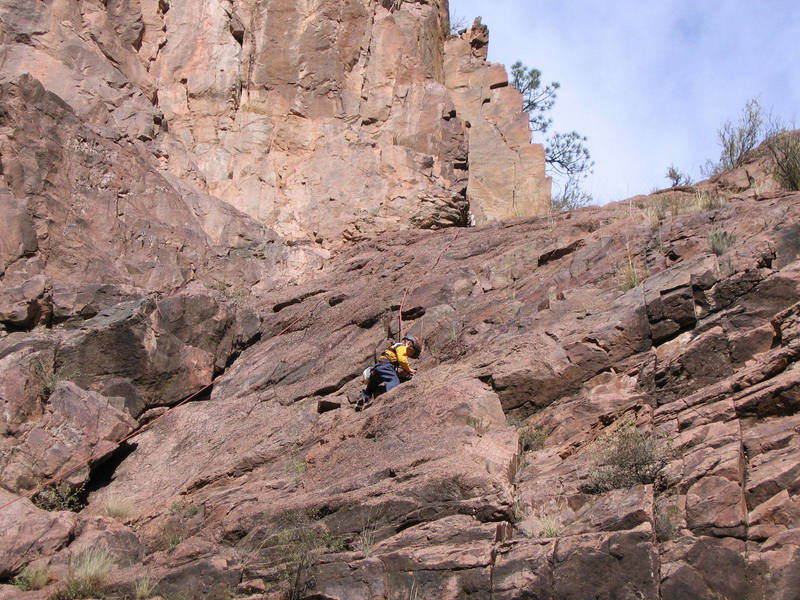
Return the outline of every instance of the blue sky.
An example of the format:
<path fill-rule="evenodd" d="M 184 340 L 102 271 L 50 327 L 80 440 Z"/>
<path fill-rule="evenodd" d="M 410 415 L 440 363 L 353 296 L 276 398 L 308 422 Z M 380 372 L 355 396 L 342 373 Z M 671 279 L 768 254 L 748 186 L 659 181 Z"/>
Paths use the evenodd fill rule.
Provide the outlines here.
<path fill-rule="evenodd" d="M 450 0 L 450 16 L 469 24 L 479 15 L 490 30 L 489 60 L 509 66 L 516 60 L 541 70 L 545 81 L 558 81 L 561 85 L 553 113 L 553 131 L 576 131 L 588 137 L 588 146 L 596 163 L 593 173 L 584 186 L 600 204 L 669 186 L 665 174 L 670 163 L 696 180 L 701 179 L 700 165 L 719 156 L 717 130 L 726 119 L 736 121 L 748 100 L 757 98 L 763 109 L 800 128 L 800 0 L 667 0 L 645 1 L 553 0 Z"/>

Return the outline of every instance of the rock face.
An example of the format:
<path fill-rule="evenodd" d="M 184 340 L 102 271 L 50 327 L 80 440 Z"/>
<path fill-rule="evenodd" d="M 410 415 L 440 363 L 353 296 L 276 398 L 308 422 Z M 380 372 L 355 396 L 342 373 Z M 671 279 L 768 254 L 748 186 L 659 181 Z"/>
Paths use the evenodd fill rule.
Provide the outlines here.
<path fill-rule="evenodd" d="M 680 211 L 661 210 L 668 199 L 663 193 L 622 204 L 471 229 L 403 233 L 353 246 L 325 263 L 318 275 L 298 284 L 257 288 L 246 306 L 195 283 L 159 298 L 118 302 L 72 329 L 65 324 L 9 334 L 3 339 L 4 481 L 10 512 L 27 511 L 30 529 L 12 529 L 0 539 L 9 579 L 29 564 L 46 565 L 59 586 L 70 558 L 90 545 L 108 546 L 118 558 L 106 590 L 124 593 L 146 568 L 162 597 L 177 593 L 213 598 L 227 594 L 335 598 L 579 598 L 794 597 L 800 529 L 797 359 L 800 336 L 800 195 L 720 195 L 714 208 L 694 204 L 695 192 L 669 192 Z M 57 424 L 58 398 L 67 392 L 82 400 L 126 408 L 143 423 L 162 414 L 107 461 L 75 475 L 89 490 L 87 508 L 53 517 L 25 501 L 26 485 L 53 470 L 22 472 L 13 447 L 34 455 L 33 434 L 67 435 Z M 398 330 L 401 303 L 403 330 L 419 336 L 426 347 L 416 376 L 359 413 L 348 402 L 361 388 L 360 372 Z M 36 393 L 33 362 L 55 349 L 62 381 L 48 400 Z M 212 392 L 164 413 L 164 408 L 209 382 L 218 373 Z M 120 497 L 131 507 L 123 523 L 101 515 Z M 136 358 L 136 369 L 100 359 L 122 351 Z M 622 460 L 612 454 L 623 439 L 628 445 Z"/>
<path fill-rule="evenodd" d="M 55 0 L 30 7 L 26 0 L 11 0 L 0 7 L 0 51 L 3 56 L 2 80 L 6 85 L 28 75 L 64 101 L 86 127 L 99 128 L 164 172 L 191 184 L 198 191 L 219 198 L 293 242 L 335 247 L 347 240 L 360 240 L 382 232 L 410 228 L 437 228 L 468 223 L 470 207 L 466 197 L 469 164 L 478 165 L 497 152 L 534 156 L 536 172 L 544 168 L 540 151 L 514 134 L 505 145 L 486 133 L 484 120 L 522 135 L 526 117 L 516 107 L 509 127 L 503 113 L 513 102 L 499 102 L 476 123 L 475 138 L 467 145 L 464 116 L 479 110 L 484 98 L 459 96 L 457 108 L 445 82 L 444 42 L 449 28 L 447 0 L 413 3 L 364 0 L 297 2 L 281 0 L 254 3 L 236 0 L 74 2 Z M 543 192 L 530 202 L 530 184 L 519 175 L 512 211 L 505 196 L 473 192 L 480 221 L 497 199 L 502 204 L 496 215 L 524 215 L 543 210 Z M 4 243 L 3 254 L 19 252 L 33 237 L 21 238 L 26 224 L 19 222 L 15 236 Z M 122 202 L 139 191 L 111 181 L 92 182 L 93 187 L 113 188 Z M 20 220 L 13 206 L 8 206 L 9 218 Z M 76 149 L 94 142 L 76 139 Z"/>
<path fill-rule="evenodd" d="M 493 221 L 547 213 L 550 207 L 551 179 L 545 175 L 545 157 L 543 145 L 530 143 L 531 137 L 528 115 L 522 111 L 522 95 L 514 88 L 509 86 L 507 72 L 501 64 L 486 62 L 488 38 L 488 29 L 477 19 L 474 25 L 457 37 L 450 38 L 445 45 L 445 79 L 458 115 L 468 122 L 469 158 L 469 177 L 467 196 L 475 223 L 482 224 Z"/>

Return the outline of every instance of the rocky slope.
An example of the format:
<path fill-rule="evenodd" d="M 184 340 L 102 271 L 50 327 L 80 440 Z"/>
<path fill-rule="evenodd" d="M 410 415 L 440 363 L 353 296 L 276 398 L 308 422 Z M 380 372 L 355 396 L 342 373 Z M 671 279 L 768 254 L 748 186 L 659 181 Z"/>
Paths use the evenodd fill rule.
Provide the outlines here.
<path fill-rule="evenodd" d="M 723 195 L 698 190 L 666 192 L 609 206 L 479 228 L 399 234 L 354 246 L 324 264 L 318 276 L 304 284 L 279 286 L 236 303 L 197 283 L 160 298 L 121 302 L 80 323 L 8 334 L 2 341 L 4 416 L 3 501 L 9 501 L 71 461 L 96 456 L 136 425 L 121 407 L 145 422 L 207 381 L 214 369 L 226 369 L 210 392 L 164 414 L 109 458 L 74 471 L 68 481 L 88 483 L 88 505 L 79 512 L 45 512 L 23 498 L 1 509 L 4 576 L 8 581 L 26 565 L 46 564 L 56 587 L 68 574 L 69 557 L 102 543 L 112 549 L 116 562 L 106 593 L 131 596 L 134 583 L 147 573 L 161 596 L 199 597 L 430 598 L 792 598 L 795 593 L 800 529 L 797 359 L 800 328 L 798 199 L 797 194 Z M 360 388 L 359 373 L 399 327 L 398 312 L 403 296 L 402 327 L 424 339 L 426 348 L 417 376 L 358 414 L 347 402 Z M 218 360 L 242 326 L 234 316 L 253 313 L 251 344 L 237 359 Z M 45 400 L 34 367 L 42 358 L 61 375 Z M 620 440 L 641 440 L 636 457 L 613 463 L 607 450 Z M 2 597 L 44 597 L 6 585 Z M 121 518 L 105 515 L 122 498 L 129 508 Z M 642 466 L 631 481 L 615 477 L 633 464 Z M 88 407 L 67 414 L 69 404 Z"/>

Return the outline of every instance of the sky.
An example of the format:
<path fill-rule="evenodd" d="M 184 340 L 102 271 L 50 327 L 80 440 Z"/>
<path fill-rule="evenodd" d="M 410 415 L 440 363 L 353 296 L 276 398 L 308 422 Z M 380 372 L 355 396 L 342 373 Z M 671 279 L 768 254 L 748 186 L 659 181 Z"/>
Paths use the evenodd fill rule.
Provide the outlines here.
<path fill-rule="evenodd" d="M 764 112 L 800 128 L 800 0 L 491 0 L 450 0 L 450 19 L 470 25 L 478 15 L 489 28 L 489 60 L 509 66 L 517 60 L 542 72 L 543 82 L 560 82 L 551 131 L 576 131 L 588 138 L 587 145 L 595 162 L 594 171 L 583 185 L 599 205 L 670 186 L 666 172 L 670 164 L 696 181 L 702 179 L 700 166 L 720 156 L 718 130 L 726 120 L 737 122 L 747 101 L 757 98 Z"/>

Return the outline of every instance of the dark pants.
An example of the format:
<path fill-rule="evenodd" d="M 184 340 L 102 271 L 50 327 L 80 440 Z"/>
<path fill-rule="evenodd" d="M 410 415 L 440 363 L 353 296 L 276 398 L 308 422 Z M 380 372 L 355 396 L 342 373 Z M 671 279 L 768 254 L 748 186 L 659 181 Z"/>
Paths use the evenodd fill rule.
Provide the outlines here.
<path fill-rule="evenodd" d="M 396 371 L 392 364 L 387 362 L 380 362 L 373 367 L 370 378 L 367 384 L 366 389 L 361 392 L 360 398 L 364 400 L 368 400 L 379 395 L 385 391 L 389 391 L 401 383 Z M 385 385 L 385 390 L 380 389 Z"/>

